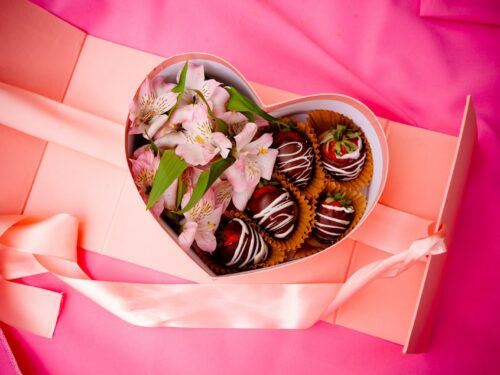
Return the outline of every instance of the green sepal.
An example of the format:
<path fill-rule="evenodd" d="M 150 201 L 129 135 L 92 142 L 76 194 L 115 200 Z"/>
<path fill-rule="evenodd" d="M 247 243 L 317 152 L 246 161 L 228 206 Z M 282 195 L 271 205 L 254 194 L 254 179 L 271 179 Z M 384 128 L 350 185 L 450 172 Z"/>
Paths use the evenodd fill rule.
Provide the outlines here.
<path fill-rule="evenodd" d="M 212 163 L 211 168 L 201 173 L 195 186 L 192 194 L 190 199 L 184 208 L 179 213 L 183 213 L 189 210 L 196 205 L 210 187 L 220 176 L 225 170 L 235 162 L 235 160 L 232 156 L 228 156 L 228 157 L 224 159 L 220 159 Z"/>
<path fill-rule="evenodd" d="M 174 150 L 167 150 L 162 155 L 158 169 L 156 173 L 147 204 L 147 209 L 151 208 L 165 191 L 183 172 L 188 167 L 187 163 L 176 155 Z"/>
<path fill-rule="evenodd" d="M 177 194 L 176 199 L 176 207 L 179 208 L 181 204 L 183 196 L 184 196 L 186 184 L 185 180 L 181 177 L 178 180 Z"/>
<path fill-rule="evenodd" d="M 269 122 L 278 124 L 282 126 L 289 126 L 289 125 L 278 119 L 270 115 L 259 107 L 259 106 L 249 99 L 237 91 L 234 87 L 230 86 L 226 86 L 225 89 L 229 93 L 230 97 L 227 103 L 227 109 L 234 112 L 240 112 L 244 114 L 248 118 L 247 113 L 255 114 L 263 118 Z"/>
<path fill-rule="evenodd" d="M 219 132 L 223 133 L 227 135 L 229 131 L 229 127 L 227 123 L 221 119 L 220 118 L 216 118 L 215 121 L 215 132 Z"/>
<path fill-rule="evenodd" d="M 180 94 L 183 94 L 185 90 L 186 79 L 188 66 L 188 61 L 186 61 L 183 67 L 180 75 L 178 84 L 171 90 L 172 92 Z"/>

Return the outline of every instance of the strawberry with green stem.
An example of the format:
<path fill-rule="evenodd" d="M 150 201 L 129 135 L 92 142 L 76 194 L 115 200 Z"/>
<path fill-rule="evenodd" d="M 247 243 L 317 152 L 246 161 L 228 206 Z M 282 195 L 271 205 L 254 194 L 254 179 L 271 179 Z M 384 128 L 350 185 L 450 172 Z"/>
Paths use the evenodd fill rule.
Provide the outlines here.
<path fill-rule="evenodd" d="M 344 181 L 355 179 L 360 173 L 363 167 L 366 158 L 366 154 L 361 137 L 361 131 L 349 128 L 339 123 L 335 128 L 324 132 L 320 137 L 321 153 L 324 167 L 329 174 L 334 178 Z"/>
<path fill-rule="evenodd" d="M 344 193 L 337 193 L 333 194 L 327 193 L 325 197 L 319 202 L 316 212 L 316 222 L 313 231 L 313 235 L 316 240 L 323 244 L 328 245 L 333 243 L 341 237 L 349 228 L 354 218 L 354 208 L 352 205 L 352 200 Z"/>

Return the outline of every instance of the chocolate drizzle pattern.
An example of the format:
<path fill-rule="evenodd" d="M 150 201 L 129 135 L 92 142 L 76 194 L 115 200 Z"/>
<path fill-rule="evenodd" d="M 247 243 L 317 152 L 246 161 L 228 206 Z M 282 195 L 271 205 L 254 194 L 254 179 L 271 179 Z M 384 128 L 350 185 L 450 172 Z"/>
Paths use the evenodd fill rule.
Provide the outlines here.
<path fill-rule="evenodd" d="M 317 219 L 314 232 L 315 237 L 322 242 L 328 243 L 333 241 L 345 233 L 351 223 L 354 212 L 354 208 L 352 206 L 344 207 L 331 206 L 323 203 L 317 214 Z"/>
<path fill-rule="evenodd" d="M 359 145 L 357 149 L 349 153 L 347 153 L 339 157 L 340 160 L 336 161 L 328 160 L 323 160 L 323 167 L 331 174 L 335 177 L 342 181 L 349 181 L 355 179 L 360 173 L 363 167 L 366 158 L 366 154 L 363 149 L 363 143 L 361 137 L 358 137 L 358 143 Z"/>
<path fill-rule="evenodd" d="M 291 198 L 289 193 L 283 189 L 279 189 L 282 193 L 273 200 L 259 212 L 254 213 L 252 217 L 254 220 L 258 220 L 258 224 L 273 235 L 275 238 L 282 239 L 287 237 L 293 230 L 295 226 L 296 214 L 297 214 L 296 203 Z"/>
<path fill-rule="evenodd" d="M 277 148 L 279 153 L 277 159 L 277 166 L 279 171 L 293 179 L 292 183 L 301 189 L 307 185 L 311 178 L 314 159 L 312 147 L 305 143 L 293 140 L 283 142 Z"/>
<path fill-rule="evenodd" d="M 231 220 L 236 222 L 241 226 L 241 230 L 238 243 L 231 259 L 226 264 L 226 266 L 231 267 L 235 266 L 241 268 L 254 264 L 258 264 L 266 259 L 268 255 L 268 247 L 267 245 L 256 229 L 246 223 L 242 219 L 235 218 Z"/>

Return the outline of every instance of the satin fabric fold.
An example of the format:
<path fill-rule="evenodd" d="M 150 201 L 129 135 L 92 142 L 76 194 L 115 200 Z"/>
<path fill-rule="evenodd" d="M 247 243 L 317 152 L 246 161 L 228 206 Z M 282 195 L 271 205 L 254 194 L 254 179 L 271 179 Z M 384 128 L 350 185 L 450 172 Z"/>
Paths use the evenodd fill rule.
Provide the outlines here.
<path fill-rule="evenodd" d="M 22 375 L 8 342 L 4 334 L 1 325 L 0 328 L 0 367 L 3 375 Z"/>
<path fill-rule="evenodd" d="M 361 268 L 345 283 L 285 284 L 147 284 L 91 280 L 78 265 L 77 254 L 78 220 L 67 213 L 44 217 L 16 216 L 0 216 L 0 253 L 8 252 L 24 254 L 24 257 L 1 257 L 0 297 L 3 303 L 0 312 L 0 321 L 45 337 L 52 337 L 60 308 L 61 294 L 8 281 L 14 274 L 16 277 L 39 273 L 41 268 L 57 277 L 114 315 L 134 325 L 150 327 L 233 328 L 308 328 L 320 319 L 325 318 L 365 285 L 379 277 L 395 277 L 424 256 L 443 253 L 445 249 L 442 234 L 436 234 L 413 242 L 409 249 Z"/>

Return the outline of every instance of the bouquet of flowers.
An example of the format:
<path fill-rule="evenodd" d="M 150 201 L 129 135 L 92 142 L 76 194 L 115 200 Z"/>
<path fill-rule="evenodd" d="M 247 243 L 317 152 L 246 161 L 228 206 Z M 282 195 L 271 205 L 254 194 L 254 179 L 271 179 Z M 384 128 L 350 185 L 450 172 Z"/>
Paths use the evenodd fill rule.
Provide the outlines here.
<path fill-rule="evenodd" d="M 205 76 L 204 67 L 187 61 L 178 73 L 176 82 L 168 82 L 160 75 L 144 81 L 130 107 L 128 133 L 133 139 L 133 150 L 129 161 L 134 180 L 150 212 L 159 219 L 167 222 L 178 234 L 178 243 L 185 251 L 193 246 L 206 255 L 216 252 L 218 261 L 205 257 L 205 262 L 218 272 L 222 263 L 224 269 L 245 268 L 280 263 L 307 241 L 313 249 L 321 249 L 341 238 L 358 219 L 364 209 L 359 193 L 349 187 L 328 184 L 327 179 L 356 181 L 365 163 L 367 144 L 360 130 L 348 121 L 338 121 L 336 112 L 322 111 L 309 113 L 309 124 L 302 124 L 291 118 L 275 118 L 232 87 Z M 322 201 L 326 207 L 317 206 Z"/>

